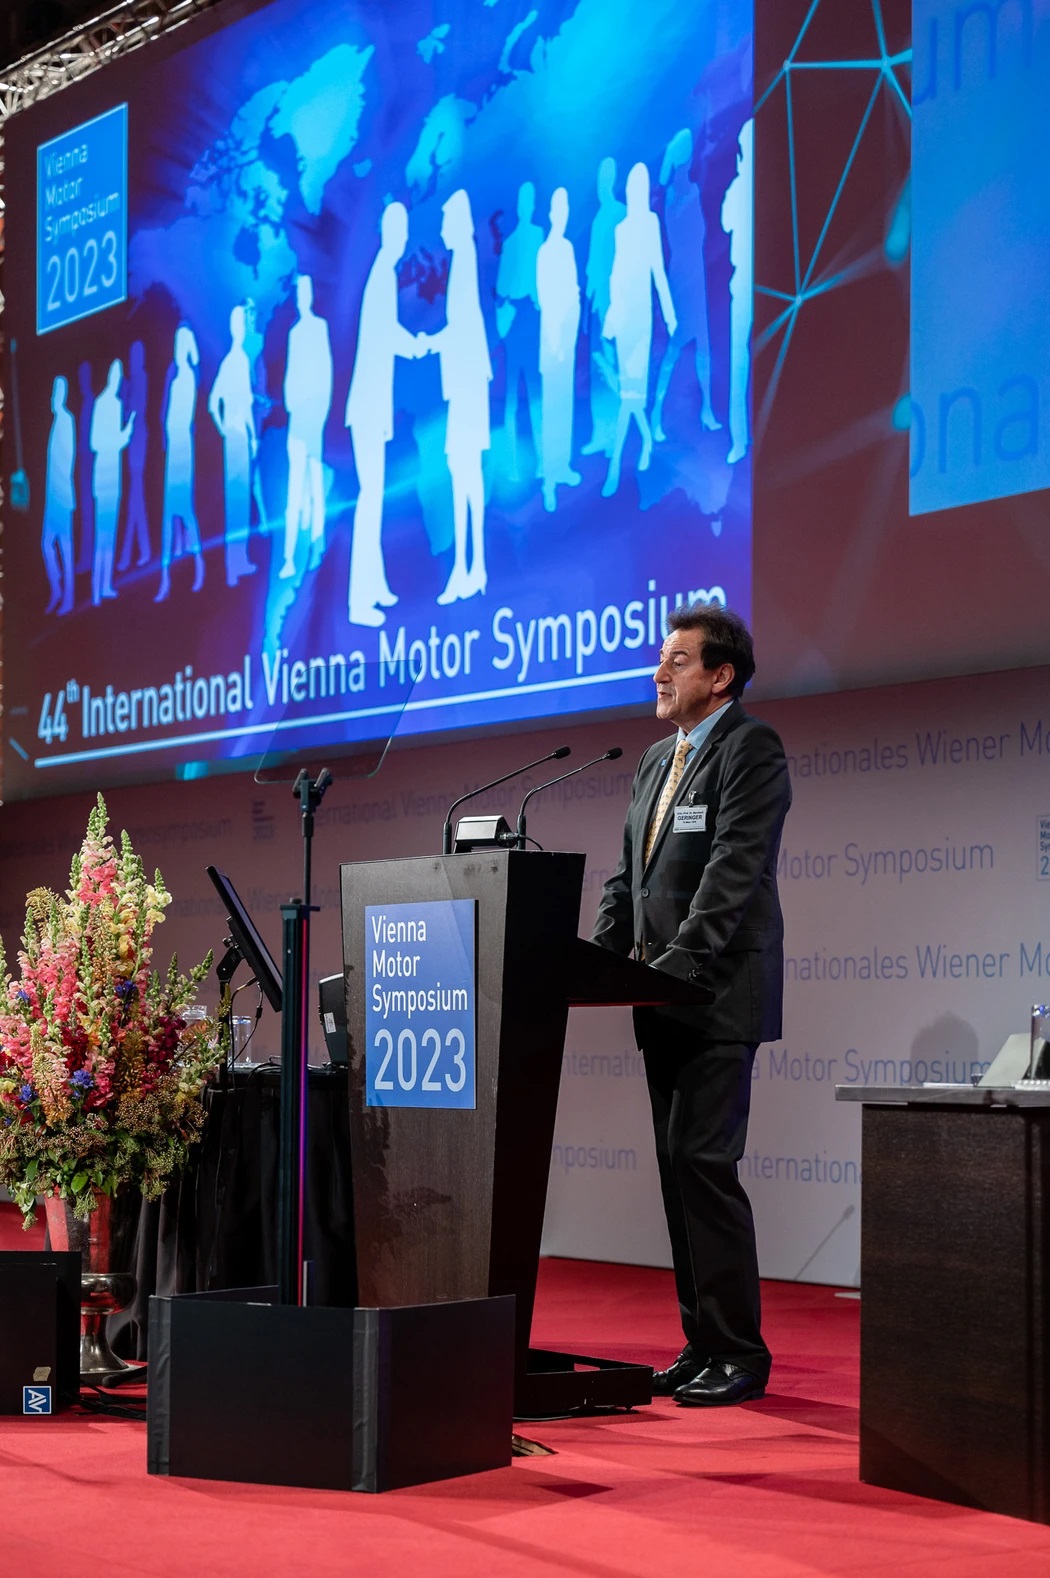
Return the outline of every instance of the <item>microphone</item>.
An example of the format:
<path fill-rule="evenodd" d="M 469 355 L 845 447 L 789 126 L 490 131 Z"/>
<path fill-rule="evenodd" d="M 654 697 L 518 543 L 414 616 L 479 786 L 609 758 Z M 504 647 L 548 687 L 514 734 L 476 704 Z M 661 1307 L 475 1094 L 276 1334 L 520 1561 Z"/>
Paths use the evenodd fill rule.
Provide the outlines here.
<path fill-rule="evenodd" d="M 442 854 L 446 855 L 452 853 L 452 814 L 464 802 L 486 792 L 486 791 L 549 761 L 564 759 L 571 754 L 571 747 L 562 746 L 541 758 L 462 795 L 450 805 L 443 827 L 442 842 Z"/>
<path fill-rule="evenodd" d="M 601 762 L 615 760 L 624 755 L 621 747 L 613 747 L 597 758 L 552 780 L 531 789 L 524 798 L 520 808 L 517 823 L 516 833 L 504 833 L 502 837 L 504 842 L 518 849 L 524 849 L 526 829 L 525 809 L 529 800 L 536 794 L 570 777 L 583 772 Z"/>

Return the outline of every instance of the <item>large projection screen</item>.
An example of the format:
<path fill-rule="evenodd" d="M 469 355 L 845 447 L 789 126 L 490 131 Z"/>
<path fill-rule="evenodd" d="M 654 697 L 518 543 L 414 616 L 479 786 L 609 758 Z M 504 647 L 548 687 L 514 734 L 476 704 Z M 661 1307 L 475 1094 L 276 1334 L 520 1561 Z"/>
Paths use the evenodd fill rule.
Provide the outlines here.
<path fill-rule="evenodd" d="M 424 735 L 644 704 L 668 607 L 704 594 L 751 614 L 750 358 L 752 225 L 752 6 L 749 0 L 408 0 L 395 6 L 362 0 L 230 2 L 13 118 L 6 133 L 6 574 L 4 795 L 21 796 L 254 762 L 282 728 L 301 746 L 378 739 L 391 731 Z"/>

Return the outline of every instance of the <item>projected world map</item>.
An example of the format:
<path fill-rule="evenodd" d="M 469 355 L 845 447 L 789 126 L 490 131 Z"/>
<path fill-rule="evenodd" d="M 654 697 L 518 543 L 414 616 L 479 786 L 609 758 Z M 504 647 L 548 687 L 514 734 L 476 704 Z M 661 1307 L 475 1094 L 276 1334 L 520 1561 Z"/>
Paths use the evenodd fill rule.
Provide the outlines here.
<path fill-rule="evenodd" d="M 37 644 L 12 774 L 106 772 L 226 756 L 254 758 L 276 738 L 348 740 L 624 705 L 644 699 L 668 608 L 701 594 L 750 609 L 751 5 L 739 0 L 634 7 L 628 0 L 456 0 L 386 9 L 275 0 L 98 75 L 64 108 L 61 134 L 75 147 L 113 106 L 127 104 L 127 297 L 50 334 L 18 368 L 36 434 L 28 439 L 25 575 L 44 594 L 24 611 L 23 636 Z M 147 610 L 158 638 L 134 687 L 119 672 L 123 627 Z"/>

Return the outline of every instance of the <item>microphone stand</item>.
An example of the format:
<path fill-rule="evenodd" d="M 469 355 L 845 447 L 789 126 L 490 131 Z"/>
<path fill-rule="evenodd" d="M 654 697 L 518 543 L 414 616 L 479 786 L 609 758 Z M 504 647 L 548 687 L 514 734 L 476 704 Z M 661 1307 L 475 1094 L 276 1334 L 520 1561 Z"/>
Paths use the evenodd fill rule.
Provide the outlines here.
<path fill-rule="evenodd" d="M 228 999 L 224 1014 L 227 1038 L 227 1054 L 220 1071 L 220 1087 L 229 1088 L 234 1082 L 233 1068 L 235 1053 L 233 1042 L 233 995 L 229 991 L 233 976 L 244 956 L 233 938 L 228 935 L 224 940 L 224 953 L 216 968 L 216 976 L 220 986 L 220 997 Z"/>
<path fill-rule="evenodd" d="M 516 833 L 501 835 L 511 848 L 518 850 L 526 850 L 526 824 L 525 809 L 530 799 L 540 792 L 605 761 L 618 759 L 623 753 L 621 747 L 614 747 L 599 757 L 528 791 L 523 799 L 518 815 Z"/>
<path fill-rule="evenodd" d="M 542 758 L 504 775 L 461 796 L 453 802 L 449 809 L 444 823 L 442 837 L 442 855 L 452 854 L 452 815 L 459 805 L 505 782 L 549 761 L 563 759 L 571 753 L 571 747 L 562 746 Z"/>
<path fill-rule="evenodd" d="M 313 781 L 304 768 L 296 779 L 291 793 L 300 803 L 303 844 L 303 898 L 282 905 L 283 970 L 282 1045 L 280 1096 L 280 1144 L 278 1178 L 277 1263 L 278 1303 L 301 1306 L 306 1303 L 304 1239 L 304 1216 L 309 1008 L 309 957 L 311 902 L 311 860 L 315 813 L 333 777 L 325 767 Z"/>

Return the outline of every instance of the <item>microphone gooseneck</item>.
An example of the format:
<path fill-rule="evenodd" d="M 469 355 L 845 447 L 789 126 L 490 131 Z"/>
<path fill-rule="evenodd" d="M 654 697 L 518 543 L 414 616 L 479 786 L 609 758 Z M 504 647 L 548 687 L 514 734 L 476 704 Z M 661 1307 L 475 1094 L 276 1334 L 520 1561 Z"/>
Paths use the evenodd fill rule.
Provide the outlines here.
<path fill-rule="evenodd" d="M 571 754 L 571 747 L 566 745 L 559 747 L 543 757 L 501 776 L 462 795 L 451 804 L 447 813 L 443 827 L 442 840 L 442 855 L 452 854 L 452 814 L 462 803 L 486 792 L 490 789 L 550 761 L 563 759 Z"/>
<path fill-rule="evenodd" d="M 545 783 L 536 786 L 527 792 L 522 802 L 518 815 L 516 832 L 503 835 L 504 841 L 517 849 L 524 849 L 526 840 L 526 825 L 525 810 L 529 800 L 535 795 L 552 786 L 603 762 L 617 759 L 623 755 L 622 748 L 617 746 L 609 749 L 600 756 Z"/>

